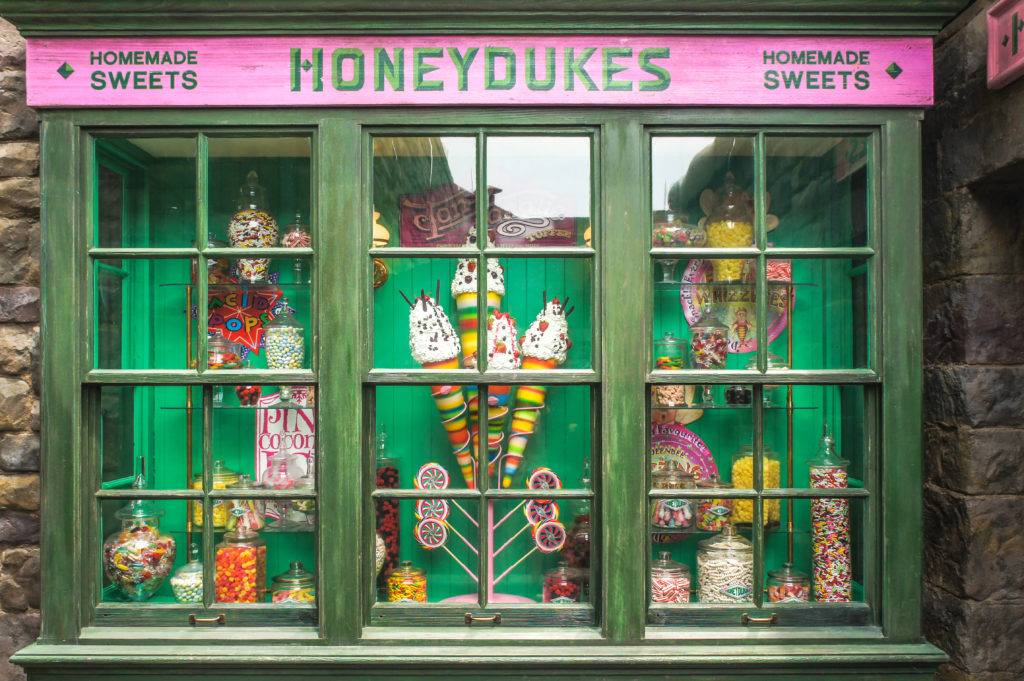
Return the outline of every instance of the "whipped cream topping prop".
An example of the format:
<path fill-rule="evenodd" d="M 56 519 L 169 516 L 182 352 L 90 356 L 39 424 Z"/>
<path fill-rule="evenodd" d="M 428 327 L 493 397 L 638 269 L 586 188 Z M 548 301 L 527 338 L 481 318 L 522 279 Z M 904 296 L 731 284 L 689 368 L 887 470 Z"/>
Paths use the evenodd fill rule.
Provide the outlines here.
<path fill-rule="evenodd" d="M 522 358 L 517 336 L 516 321 L 507 313 L 493 312 L 488 319 L 487 328 L 488 368 L 500 371 L 513 371 L 520 369 Z M 508 404 L 511 398 L 512 386 L 506 385 L 491 385 L 488 390 L 488 449 L 489 475 L 493 473 L 494 466 L 502 453 L 505 426 L 509 410 Z M 474 451 L 476 451 L 478 436 L 474 432 Z"/>
<path fill-rule="evenodd" d="M 566 309 L 564 304 L 556 298 L 548 302 L 544 291 L 544 307 L 521 339 L 521 345 L 523 357 L 521 368 L 525 370 L 550 370 L 565 362 L 571 343 L 568 329 L 567 318 L 575 308 Z M 502 488 L 509 488 L 523 458 L 526 447 L 533 432 L 546 398 L 546 386 L 532 385 L 522 385 L 517 390 L 507 454 L 504 457 L 502 483 Z M 565 304 L 570 300 L 566 297 Z"/>
<path fill-rule="evenodd" d="M 453 370 L 459 368 L 460 341 L 446 313 L 438 303 L 436 295 L 432 298 L 421 290 L 421 295 L 411 302 L 402 291 L 402 296 L 410 306 L 409 325 L 409 343 L 412 356 L 424 369 L 440 369 Z M 431 392 L 454 453 L 468 487 L 475 488 L 475 462 L 472 457 L 471 445 L 472 441 L 467 420 L 467 403 L 462 387 L 455 385 L 431 385 Z"/>

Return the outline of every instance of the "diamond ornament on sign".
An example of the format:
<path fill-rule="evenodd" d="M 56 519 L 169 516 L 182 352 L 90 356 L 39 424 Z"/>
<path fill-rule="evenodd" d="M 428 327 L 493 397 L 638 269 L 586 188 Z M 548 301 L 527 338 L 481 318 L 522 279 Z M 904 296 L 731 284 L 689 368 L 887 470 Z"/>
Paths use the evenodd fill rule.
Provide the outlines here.
<path fill-rule="evenodd" d="M 57 73 L 61 75 L 65 80 L 71 76 L 74 70 L 66 61 L 57 69 Z"/>
<path fill-rule="evenodd" d="M 886 69 L 886 73 L 888 73 L 892 79 L 896 79 L 903 73 L 903 69 L 895 62 L 892 62 Z"/>

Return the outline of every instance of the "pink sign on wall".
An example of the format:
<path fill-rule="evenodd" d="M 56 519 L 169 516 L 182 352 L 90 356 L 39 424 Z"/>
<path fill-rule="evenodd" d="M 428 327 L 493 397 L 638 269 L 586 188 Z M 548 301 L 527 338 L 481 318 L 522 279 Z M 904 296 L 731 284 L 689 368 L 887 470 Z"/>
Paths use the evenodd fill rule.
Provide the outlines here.
<path fill-rule="evenodd" d="M 990 89 L 1002 88 L 1024 73 L 1024 0 L 1001 0 L 989 9 L 987 15 L 988 59 L 988 85 Z"/>
<path fill-rule="evenodd" d="M 450 105 L 804 106 L 927 106 L 933 102 L 932 44 L 929 38 L 646 36 L 554 36 L 302 37 L 79 38 L 31 39 L 27 41 L 28 104 L 35 107 L 226 107 Z"/>

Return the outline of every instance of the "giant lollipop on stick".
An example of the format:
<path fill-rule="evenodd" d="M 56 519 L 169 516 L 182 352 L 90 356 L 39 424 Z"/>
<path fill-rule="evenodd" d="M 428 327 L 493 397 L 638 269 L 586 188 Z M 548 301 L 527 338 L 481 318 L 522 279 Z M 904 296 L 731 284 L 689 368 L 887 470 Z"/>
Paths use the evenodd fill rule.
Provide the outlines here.
<path fill-rule="evenodd" d="M 568 330 L 567 318 L 574 308 L 567 311 L 558 298 L 548 301 L 544 293 L 544 306 L 521 340 L 523 359 L 521 368 L 525 370 L 550 370 L 565 362 L 571 343 Z M 508 488 L 522 460 L 526 446 L 535 429 L 540 412 L 544 406 L 547 387 L 540 385 L 522 385 L 517 390 L 508 450 L 503 467 L 502 487 Z"/>
<path fill-rule="evenodd" d="M 421 291 L 421 295 L 411 302 L 402 292 L 403 297 L 410 306 L 409 325 L 409 343 L 412 356 L 424 369 L 459 369 L 460 341 L 446 314 L 435 299 Z M 466 419 L 467 405 L 461 385 L 437 385 L 430 388 L 454 453 L 468 487 L 475 488 L 474 462 L 471 451 L 472 440 Z"/>

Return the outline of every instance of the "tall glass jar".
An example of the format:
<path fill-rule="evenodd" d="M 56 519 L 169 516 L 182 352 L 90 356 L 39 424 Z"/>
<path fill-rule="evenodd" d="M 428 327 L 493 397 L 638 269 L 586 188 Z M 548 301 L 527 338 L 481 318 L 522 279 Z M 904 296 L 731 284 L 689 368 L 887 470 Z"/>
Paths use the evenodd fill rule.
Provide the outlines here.
<path fill-rule="evenodd" d="M 248 173 L 245 184 L 240 187 L 235 213 L 230 220 L 228 226 L 228 235 L 231 247 L 239 248 L 267 248 L 276 246 L 279 228 L 277 222 L 264 208 L 266 204 L 264 188 L 259 184 L 258 174 L 253 170 Z M 238 276 L 241 281 L 251 283 L 261 282 L 267 280 L 270 258 L 243 258 L 238 261 L 237 266 Z"/>
<path fill-rule="evenodd" d="M 670 552 L 664 551 L 659 553 L 658 559 L 652 562 L 650 572 L 651 594 L 651 601 L 655 603 L 688 603 L 690 599 L 691 578 L 689 566 L 672 560 Z"/>
<path fill-rule="evenodd" d="M 223 460 L 214 460 L 212 473 L 213 479 L 212 489 L 225 489 L 239 480 L 239 474 L 226 466 Z M 228 502 L 224 500 L 212 501 L 213 526 L 216 531 L 226 529 L 228 517 Z M 203 503 L 193 501 L 193 525 L 197 527 L 203 527 Z M 194 477 L 192 488 L 198 490 L 203 490 L 203 477 L 201 473 Z"/>
<path fill-rule="evenodd" d="M 262 474 L 260 483 L 263 488 L 269 490 L 288 490 L 294 488 L 297 480 L 304 475 L 304 471 L 298 467 L 295 460 L 283 445 L 278 453 L 269 458 L 268 465 Z M 275 498 L 266 501 L 265 512 L 267 522 L 266 531 L 291 531 L 295 525 L 289 518 L 293 500 L 288 498 Z"/>
<path fill-rule="evenodd" d="M 272 370 L 302 369 L 304 365 L 304 351 L 305 327 L 289 312 L 289 299 L 282 296 L 278 310 L 273 319 L 263 325 L 267 367 Z M 289 406 L 299 406 L 291 403 L 291 388 L 283 385 L 280 389 L 281 400 Z"/>
<path fill-rule="evenodd" d="M 547 603 L 564 604 L 577 603 L 581 602 L 583 589 L 579 574 L 576 570 L 570 568 L 566 561 L 561 561 L 555 569 L 548 572 L 544 577 L 542 592 L 542 602 Z"/>
<path fill-rule="evenodd" d="M 208 340 L 208 369 L 236 369 L 242 367 L 241 352 L 242 348 L 241 344 L 232 342 L 225 338 L 218 330 Z M 214 387 L 213 400 L 215 404 L 223 404 L 224 388 L 218 385 Z"/>
<path fill-rule="evenodd" d="M 765 406 L 771 406 L 774 404 L 778 406 L 786 406 L 783 404 L 778 404 L 777 398 L 773 397 L 778 393 L 781 386 L 777 384 L 763 385 L 763 401 Z M 781 357 L 769 351 L 767 356 L 766 367 L 771 370 L 786 370 L 789 368 L 785 360 Z M 748 370 L 756 370 L 757 366 L 756 353 L 747 364 L 745 368 Z"/>
<path fill-rule="evenodd" d="M 735 488 L 754 488 L 754 453 L 752 444 L 747 444 L 732 455 L 732 483 Z M 777 454 L 766 446 L 763 453 L 763 488 L 768 489 L 780 488 L 781 465 Z M 754 507 L 752 499 L 735 499 L 731 522 L 747 525 L 754 523 Z M 780 522 L 780 500 L 765 500 L 764 504 L 763 521 L 765 527 L 776 525 Z"/>
<path fill-rule="evenodd" d="M 304 529 L 312 530 L 316 520 L 317 499 L 313 498 L 295 498 L 292 503 L 292 507 L 288 518 L 299 525 L 308 526 Z M 310 455 L 307 461 L 306 473 L 295 482 L 295 490 L 316 490 L 315 477 L 315 455 Z"/>
<path fill-rule="evenodd" d="M 809 602 L 810 590 L 810 579 L 807 574 L 795 569 L 792 563 L 785 563 L 781 569 L 769 571 L 767 583 L 768 602 Z"/>
<path fill-rule="evenodd" d="M 238 498 L 228 500 L 227 522 L 226 529 L 233 530 L 244 520 L 252 530 L 261 530 L 265 525 L 265 502 L 261 499 L 250 498 L 246 499 Z M 249 474 L 242 474 L 235 483 L 228 485 L 228 489 L 235 491 L 254 490 L 258 488 Z"/>
<path fill-rule="evenodd" d="M 753 587 L 753 548 L 751 542 L 737 533 L 733 525 L 727 525 L 720 534 L 699 542 L 697 554 L 698 578 L 698 600 L 704 603 L 748 603 L 752 601 Z"/>
<path fill-rule="evenodd" d="M 702 315 L 698 323 L 691 327 L 690 350 L 690 364 L 691 368 L 707 370 L 718 370 L 725 369 L 728 355 L 728 328 L 720 322 L 713 310 L 709 295 L 704 300 L 702 307 Z M 714 402 L 711 384 L 705 384 L 702 400 L 703 406 L 713 406 Z"/>
<path fill-rule="evenodd" d="M 376 531 L 384 542 L 386 549 L 386 554 L 382 569 L 378 569 L 378 586 L 384 587 L 387 575 L 397 566 L 400 553 L 400 527 L 399 504 L 398 499 L 375 499 Z M 384 424 L 380 424 L 377 429 L 376 440 L 376 488 L 381 489 L 396 489 L 400 486 L 398 461 L 390 456 L 387 449 L 387 434 Z"/>
<path fill-rule="evenodd" d="M 750 197 L 736 182 L 733 174 L 728 172 L 724 185 L 719 192 L 719 202 L 707 219 L 707 246 L 713 248 L 743 248 L 752 246 L 754 241 L 753 217 L 751 209 L 752 203 Z M 713 259 L 714 281 L 718 283 L 726 283 L 739 282 L 742 278 L 745 260 L 741 259 Z"/>
<path fill-rule="evenodd" d="M 309 232 L 309 226 L 306 222 L 305 217 L 301 211 L 297 211 L 292 222 L 286 225 L 286 233 L 280 237 L 280 246 L 287 248 L 309 248 L 311 244 L 311 236 Z M 303 265 L 306 260 L 302 258 L 294 258 L 293 265 L 294 283 L 309 283 L 309 278 L 303 276 Z"/>
<path fill-rule="evenodd" d="M 684 530 L 692 527 L 694 519 L 693 504 L 690 499 L 658 499 L 653 502 L 652 517 L 652 527 L 661 530 Z M 652 490 L 671 490 L 696 489 L 694 477 L 689 472 L 684 470 L 674 460 L 667 460 L 659 470 L 652 472 Z"/>
<path fill-rule="evenodd" d="M 686 359 L 688 348 L 687 341 L 667 332 L 663 337 L 654 341 L 655 369 L 662 370 L 678 370 L 686 368 Z M 685 385 L 659 385 L 652 386 L 652 406 L 673 408 L 687 406 Z"/>
<path fill-rule="evenodd" d="M 172 536 L 160 532 L 159 519 L 165 512 L 154 508 L 150 501 L 135 499 L 114 514 L 122 522 L 121 530 L 108 536 L 103 546 L 103 565 L 106 576 L 124 597 L 133 601 L 143 601 L 149 599 L 161 586 L 171 571 L 175 561 L 176 545 Z M 137 490 L 145 488 L 140 475 L 134 486 Z"/>
<path fill-rule="evenodd" d="M 852 568 L 849 511 L 849 499 L 815 499 L 811 501 L 811 542 L 815 600 L 819 602 L 846 602 L 852 599 Z M 835 443 L 826 424 L 818 455 L 808 462 L 811 487 L 815 489 L 846 489 L 849 483 L 848 468 L 850 462 L 835 451 Z"/>
<path fill-rule="evenodd" d="M 215 601 L 219 603 L 261 603 L 265 601 L 266 576 L 266 546 L 263 539 L 243 521 L 239 523 L 235 530 L 225 533 L 223 540 L 215 546 Z"/>
<path fill-rule="evenodd" d="M 391 571 L 387 576 L 387 601 L 395 603 L 402 603 L 406 602 L 427 603 L 427 578 L 424 570 L 413 567 L 411 561 L 402 561 L 399 567 Z"/>
<path fill-rule="evenodd" d="M 271 596 L 272 602 L 281 604 L 294 603 L 311 604 L 315 602 L 315 575 L 305 569 L 301 560 L 291 563 L 288 571 L 273 577 L 271 587 Z"/>

